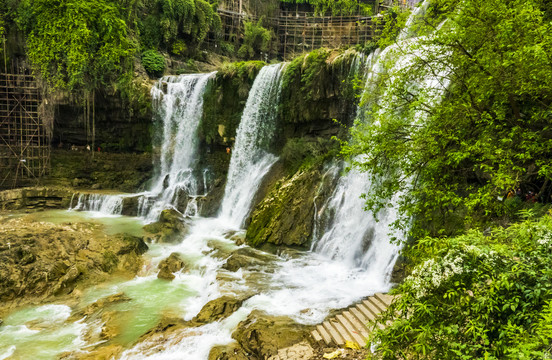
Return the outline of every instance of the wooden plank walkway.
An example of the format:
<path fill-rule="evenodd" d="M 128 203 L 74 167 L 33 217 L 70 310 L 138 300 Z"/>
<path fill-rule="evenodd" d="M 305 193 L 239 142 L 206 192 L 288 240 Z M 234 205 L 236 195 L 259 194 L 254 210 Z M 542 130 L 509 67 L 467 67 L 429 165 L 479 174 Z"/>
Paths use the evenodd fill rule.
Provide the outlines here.
<path fill-rule="evenodd" d="M 326 346 L 343 346 L 348 341 L 357 344 L 362 347 L 366 345 L 370 331 L 366 325 L 370 321 L 374 319 L 380 313 L 386 310 L 388 306 L 392 303 L 394 296 L 380 293 L 377 293 L 372 296 L 350 307 L 334 317 L 326 320 L 321 324 L 316 326 L 316 329 L 310 332 L 315 341 Z"/>

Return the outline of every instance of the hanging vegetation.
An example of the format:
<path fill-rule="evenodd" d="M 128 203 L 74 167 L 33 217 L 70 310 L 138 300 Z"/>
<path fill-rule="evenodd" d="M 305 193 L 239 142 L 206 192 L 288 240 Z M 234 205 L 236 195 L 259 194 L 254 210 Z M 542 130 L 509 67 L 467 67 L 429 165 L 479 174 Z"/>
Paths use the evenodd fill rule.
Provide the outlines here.
<path fill-rule="evenodd" d="M 373 10 L 373 5 L 371 4 L 362 3 L 356 0 L 279 0 L 284 3 L 295 4 L 308 4 L 313 6 L 315 12 L 319 15 L 325 15 L 329 13 L 333 15 L 349 15 L 356 14 L 371 15 Z"/>

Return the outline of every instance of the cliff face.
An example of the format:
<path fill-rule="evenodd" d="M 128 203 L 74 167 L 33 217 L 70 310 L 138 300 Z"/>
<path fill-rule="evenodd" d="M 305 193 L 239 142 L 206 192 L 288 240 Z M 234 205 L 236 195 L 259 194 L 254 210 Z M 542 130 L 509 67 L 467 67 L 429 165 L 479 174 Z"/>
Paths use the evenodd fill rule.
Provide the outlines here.
<path fill-rule="evenodd" d="M 152 116 L 150 108 L 145 108 L 141 113 L 136 111 L 117 94 L 106 94 L 98 93 L 96 96 L 94 113 L 95 123 L 95 148 L 100 147 L 103 151 L 118 152 L 138 152 L 151 151 Z M 92 145 L 92 120 L 86 120 L 85 107 L 76 101 L 63 100 L 58 104 L 55 117 L 53 137 L 52 142 L 54 146 L 70 149 L 72 145 L 81 146 Z M 148 103 L 152 101 L 145 99 Z"/>

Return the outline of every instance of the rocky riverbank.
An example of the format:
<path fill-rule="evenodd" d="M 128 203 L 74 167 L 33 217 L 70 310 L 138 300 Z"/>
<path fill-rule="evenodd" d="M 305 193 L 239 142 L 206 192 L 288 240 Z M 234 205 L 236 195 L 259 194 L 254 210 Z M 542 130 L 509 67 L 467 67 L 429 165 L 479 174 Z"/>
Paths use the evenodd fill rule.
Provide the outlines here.
<path fill-rule="evenodd" d="M 11 217 L 3 214 L 0 218 L 0 294 L 0 314 L 6 313 L 9 309 L 29 303 L 37 304 L 53 298 L 70 296 L 75 299 L 87 286 L 100 283 L 114 276 L 132 278 L 141 268 L 143 261 L 141 255 L 149 248 L 141 238 L 126 234 L 107 235 L 99 224 L 91 223 L 69 223 L 57 224 L 34 221 L 27 217 Z"/>

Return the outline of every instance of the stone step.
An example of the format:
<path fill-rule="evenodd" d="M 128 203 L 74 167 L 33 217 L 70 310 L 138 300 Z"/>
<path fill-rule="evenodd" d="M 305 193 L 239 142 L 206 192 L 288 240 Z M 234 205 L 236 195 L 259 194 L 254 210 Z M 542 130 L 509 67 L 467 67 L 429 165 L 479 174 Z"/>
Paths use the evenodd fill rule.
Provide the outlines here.
<path fill-rule="evenodd" d="M 345 318 L 342 314 L 337 314 L 336 317 L 340 324 L 344 327 L 348 334 L 347 333 L 348 337 L 344 340 L 348 340 L 357 343 L 360 347 L 364 347 L 366 344 L 366 338 L 362 336 L 361 335 L 359 330 Z"/>
<path fill-rule="evenodd" d="M 388 306 L 389 305 L 387 305 L 381 301 L 376 297 L 371 297 L 367 300 L 370 301 L 378 307 L 381 311 L 382 312 L 386 310 Z"/>
<path fill-rule="evenodd" d="M 356 308 L 363 313 L 368 320 L 369 321 L 370 321 L 374 320 L 377 314 L 377 312 L 373 311 L 368 307 L 364 304 L 357 304 Z"/>
<path fill-rule="evenodd" d="M 317 343 L 321 343 L 323 342 L 323 338 L 322 337 L 317 330 L 313 330 L 311 333 L 313 337 Z"/>
<path fill-rule="evenodd" d="M 362 303 L 372 314 L 377 315 L 382 311 L 377 305 L 372 302 L 368 300 L 364 300 Z"/>
<path fill-rule="evenodd" d="M 327 331 L 322 325 L 317 325 L 316 327 L 318 332 L 322 337 L 326 345 L 330 345 L 332 343 L 332 339 L 330 334 Z"/>
<path fill-rule="evenodd" d="M 349 310 L 362 324 L 368 328 L 366 325 L 370 320 L 356 307 L 352 307 L 354 308 L 350 308 Z"/>
<path fill-rule="evenodd" d="M 343 339 L 338 332 L 329 321 L 325 321 L 322 325 L 327 331 L 330 335 L 332 339 L 333 342 L 337 345 L 342 345 L 345 343 Z"/>
<path fill-rule="evenodd" d="M 369 331 L 365 325 L 361 322 L 349 311 L 344 311 L 343 314 L 348 321 L 358 330 L 360 335 L 364 338 L 367 338 L 369 335 Z"/>
<path fill-rule="evenodd" d="M 390 306 L 393 301 L 394 297 L 390 295 L 381 293 L 375 293 L 375 295 L 374 296 L 388 307 Z"/>
<path fill-rule="evenodd" d="M 316 342 L 330 346 L 343 346 L 348 341 L 355 343 L 362 347 L 366 346 L 367 340 L 370 333 L 369 323 L 373 321 L 381 312 L 386 310 L 388 306 L 392 303 L 394 297 L 386 294 L 376 293 L 376 294 L 345 310 L 333 317 L 316 326 L 316 329 L 311 332 L 312 337 Z M 385 326 L 381 324 L 377 325 L 381 328 Z"/>
<path fill-rule="evenodd" d="M 347 335 L 347 331 L 345 329 L 339 322 L 336 318 L 333 318 L 329 320 L 329 321 L 338 332 L 342 339 L 343 343 L 342 343 L 339 345 L 344 345 L 348 337 Z"/>

